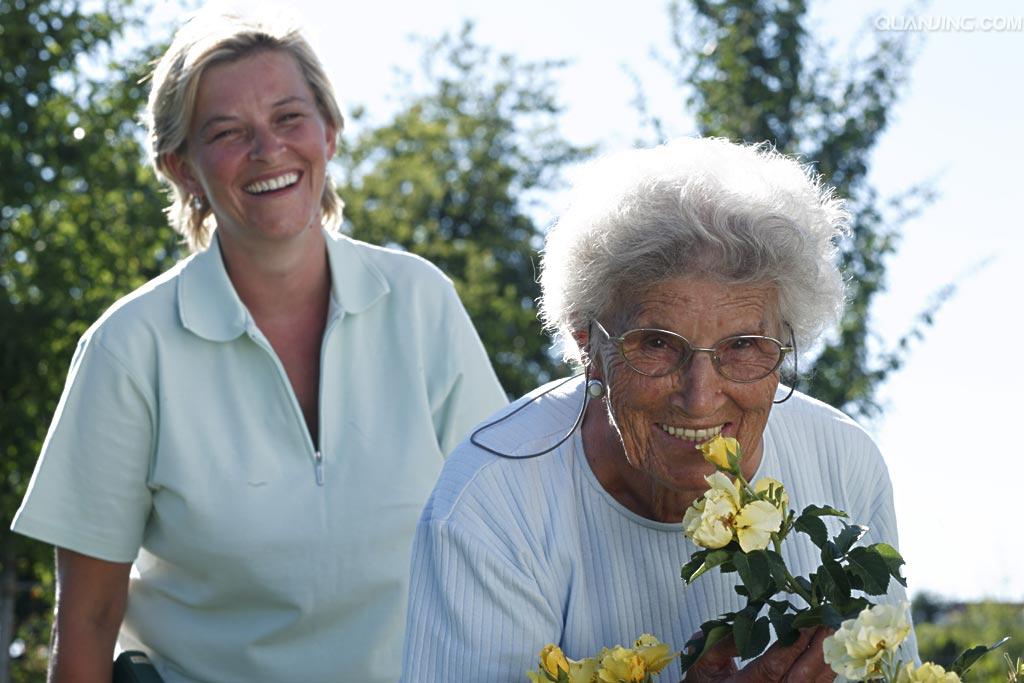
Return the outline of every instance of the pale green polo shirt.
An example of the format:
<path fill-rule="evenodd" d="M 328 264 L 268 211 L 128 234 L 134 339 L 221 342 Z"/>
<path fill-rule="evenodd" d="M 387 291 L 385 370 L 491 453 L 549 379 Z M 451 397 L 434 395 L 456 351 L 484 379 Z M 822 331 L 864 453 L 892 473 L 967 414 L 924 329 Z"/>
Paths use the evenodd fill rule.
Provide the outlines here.
<path fill-rule="evenodd" d="M 217 242 L 115 304 L 82 338 L 29 489 L 11 528 L 19 533 L 105 560 L 134 563 L 120 647 L 150 651 L 167 681 L 395 681 L 399 678 L 411 542 L 416 523 L 446 455 L 474 425 L 507 401 L 451 282 L 425 260 L 325 232 L 332 279 L 332 305 L 321 349 L 319 452 L 315 448 L 282 365 L 238 297 L 225 271 Z"/>

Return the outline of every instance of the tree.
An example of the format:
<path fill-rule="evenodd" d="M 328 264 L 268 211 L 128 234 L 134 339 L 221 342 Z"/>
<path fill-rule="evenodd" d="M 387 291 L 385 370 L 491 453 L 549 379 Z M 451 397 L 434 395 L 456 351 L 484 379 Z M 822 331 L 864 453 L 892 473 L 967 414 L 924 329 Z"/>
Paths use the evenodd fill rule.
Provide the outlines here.
<path fill-rule="evenodd" d="M 846 199 L 853 216 L 851 236 L 840 245 L 840 265 L 849 282 L 849 302 L 838 330 L 800 374 L 807 379 L 806 392 L 845 411 L 870 417 L 880 412 L 875 391 L 890 373 L 902 366 L 911 342 L 920 337 L 940 304 L 952 294 L 952 286 L 945 288 L 892 348 L 872 352 L 878 341 L 871 336 L 871 304 L 885 288 L 886 260 L 897 248 L 900 226 L 931 199 L 928 187 L 914 187 L 884 204 L 866 179 L 871 154 L 886 126 L 910 67 L 910 34 L 891 33 L 875 39 L 866 54 L 840 62 L 830 61 L 828 47 L 816 42 L 806 29 L 806 0 L 692 0 L 687 10 L 679 0 L 672 0 L 669 6 L 674 58 L 666 61 L 695 114 L 699 134 L 752 142 L 769 141 L 782 152 L 801 155 Z M 666 138 L 663 120 L 649 112 L 642 89 L 636 101 L 647 125 L 660 140 Z"/>
<path fill-rule="evenodd" d="M 35 655 L 50 633 L 47 613 L 52 593 L 52 549 L 5 531 L 24 493 L 57 402 L 78 336 L 117 298 L 166 268 L 180 252 L 161 210 L 167 202 L 144 161 L 137 119 L 147 93 L 139 81 L 147 60 L 145 54 L 127 64 L 112 64 L 110 48 L 131 20 L 130 3 L 69 0 L 0 0 L 0 165 L 5 171 L 0 187 L 0 377 L 0 509 L 5 520 L 0 555 L 0 681 L 9 681 L 8 646 L 16 637 L 27 644 L 14 680 L 37 678 L 46 658 Z M 116 75 L 101 81 L 81 75 L 84 58 Z"/>
<path fill-rule="evenodd" d="M 914 599 L 915 629 L 922 661 L 931 661 L 948 668 L 959 654 L 976 645 L 992 645 L 1008 635 L 1011 639 L 998 650 L 983 657 L 970 671 L 966 680 L 992 683 L 1005 683 L 1007 679 L 1007 665 L 1004 654 L 1015 661 L 1024 656 L 1024 604 L 988 602 L 957 604 L 945 603 L 925 593 Z"/>
<path fill-rule="evenodd" d="M 536 252 L 541 243 L 541 233 L 530 213 L 530 199 L 558 184 L 559 171 L 565 164 L 579 160 L 590 151 L 562 140 L 555 125 L 561 108 L 554 95 L 551 74 L 559 63 L 521 63 L 506 54 L 497 56 L 472 41 L 472 24 L 466 24 L 457 36 L 447 35 L 426 47 L 424 61 L 425 88 L 407 95 L 398 111 L 386 124 L 370 128 L 351 141 L 342 143 L 339 155 L 344 174 L 340 193 L 346 202 L 346 229 L 355 237 L 376 244 L 397 246 L 429 259 L 451 277 L 479 332 L 506 391 L 516 396 L 551 378 L 559 370 L 536 318 L 534 301 L 538 295 Z"/>

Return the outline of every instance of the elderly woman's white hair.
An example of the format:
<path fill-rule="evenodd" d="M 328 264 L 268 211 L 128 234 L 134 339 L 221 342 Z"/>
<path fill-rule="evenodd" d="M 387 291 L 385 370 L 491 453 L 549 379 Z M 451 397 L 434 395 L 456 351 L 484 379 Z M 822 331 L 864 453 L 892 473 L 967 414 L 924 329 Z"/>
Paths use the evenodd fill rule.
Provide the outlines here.
<path fill-rule="evenodd" d="M 809 169 L 765 144 L 742 145 L 715 138 L 684 138 L 651 149 L 633 150 L 601 158 L 584 168 L 570 195 L 569 207 L 547 235 L 542 261 L 540 314 L 546 328 L 563 342 L 566 360 L 582 362 L 581 351 L 573 340 L 574 333 L 586 330 L 590 321 L 631 315 L 630 300 L 645 288 L 671 278 L 694 276 L 727 283 L 760 283 L 777 288 L 781 318 L 793 328 L 798 345 L 804 349 L 841 313 L 845 289 L 834 260 L 837 238 L 846 232 L 849 218 L 842 201 Z"/>

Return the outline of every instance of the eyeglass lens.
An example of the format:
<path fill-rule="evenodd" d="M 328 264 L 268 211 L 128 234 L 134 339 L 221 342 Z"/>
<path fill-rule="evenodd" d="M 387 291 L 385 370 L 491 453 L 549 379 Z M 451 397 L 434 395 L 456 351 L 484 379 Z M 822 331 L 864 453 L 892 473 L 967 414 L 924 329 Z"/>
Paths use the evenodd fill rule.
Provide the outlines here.
<path fill-rule="evenodd" d="M 688 361 L 693 352 L 693 347 L 685 338 L 663 330 L 647 329 L 638 329 L 626 333 L 622 338 L 621 350 L 626 361 L 637 371 L 649 376 L 661 376 L 671 373 Z M 723 339 L 715 345 L 713 356 L 717 370 L 726 378 L 738 381 L 753 381 L 764 378 L 777 368 L 782 359 L 782 348 L 776 340 L 758 335 L 744 335 Z"/>

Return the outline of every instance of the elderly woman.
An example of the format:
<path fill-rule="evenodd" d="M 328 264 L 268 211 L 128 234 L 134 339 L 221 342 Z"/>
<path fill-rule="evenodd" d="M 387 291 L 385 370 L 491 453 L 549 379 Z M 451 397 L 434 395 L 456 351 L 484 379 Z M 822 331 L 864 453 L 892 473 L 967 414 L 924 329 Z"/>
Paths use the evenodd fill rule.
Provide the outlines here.
<path fill-rule="evenodd" d="M 13 529 L 57 546 L 57 602 L 51 680 L 110 680 L 114 646 L 147 651 L 166 681 L 391 681 L 398 679 L 411 543 L 418 516 L 446 456 L 473 424 L 506 402 L 484 350 L 449 280 L 421 258 L 356 242 L 333 232 L 342 209 L 327 172 L 343 119 L 322 66 L 302 36 L 287 26 L 200 13 L 181 29 L 154 72 L 148 115 L 152 161 L 173 189 L 172 222 L 197 253 L 113 306 L 82 338 L 33 479 Z"/>
<path fill-rule="evenodd" d="M 844 287 L 831 258 L 847 218 L 840 201 L 795 162 L 763 146 L 741 146 L 717 139 L 686 139 L 654 149 L 627 152 L 595 163 L 576 186 L 568 211 L 548 234 L 543 263 L 541 312 L 546 324 L 562 338 L 569 358 L 583 364 L 589 377 L 541 388 L 486 422 L 448 460 L 416 531 L 403 677 L 404 681 L 521 681 L 545 643 L 559 644 L 570 658 L 590 657 L 606 646 L 629 643 L 645 631 L 680 649 L 705 621 L 746 604 L 734 591 L 735 575 L 708 574 L 687 588 L 680 579 L 680 568 L 697 549 L 682 533 L 683 512 L 709 488 L 704 478 L 713 472 L 697 446 L 717 434 L 737 438 L 745 456 L 741 467 L 747 478 L 769 476 L 787 483 L 792 507 L 829 502 L 871 528 L 866 540 L 897 544 L 891 486 L 879 451 L 865 432 L 840 412 L 780 385 L 780 369 L 797 347 L 806 349 L 840 310 Z M 805 632 L 794 647 L 774 646 L 740 672 L 738 680 L 832 680 L 821 651 L 825 631 Z M 720 649 L 689 671 L 689 680 L 728 680 L 733 660 Z M 820 564 L 818 548 L 795 540 L 785 554 L 790 568 L 805 574 Z M 676 660 L 660 680 L 679 681 L 681 668 Z M 903 598 L 898 585 L 889 599 Z"/>

